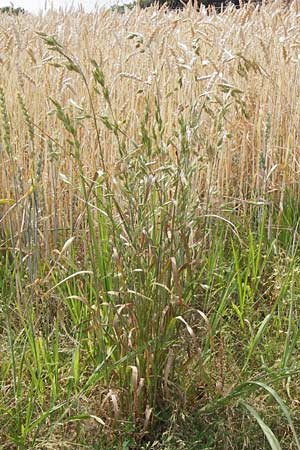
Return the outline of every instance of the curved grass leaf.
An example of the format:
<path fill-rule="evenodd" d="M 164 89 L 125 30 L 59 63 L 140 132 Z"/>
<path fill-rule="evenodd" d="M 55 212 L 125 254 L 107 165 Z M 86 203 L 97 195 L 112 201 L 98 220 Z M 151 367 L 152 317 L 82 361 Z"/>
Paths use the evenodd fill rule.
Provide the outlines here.
<path fill-rule="evenodd" d="M 254 381 L 253 382 L 249 382 L 249 384 L 255 385 L 262 388 L 268 392 L 270 393 L 275 400 L 279 405 L 285 416 L 292 431 L 296 445 L 298 450 L 300 450 L 300 445 L 299 441 L 293 422 L 290 414 L 288 408 L 283 401 L 276 391 L 271 387 L 262 382 Z"/>
<path fill-rule="evenodd" d="M 269 443 L 272 450 L 282 450 L 282 448 L 278 440 L 271 429 L 269 427 L 263 420 L 255 409 L 247 403 L 245 402 L 241 402 L 241 404 L 252 416 L 255 419 L 262 430 L 265 436 Z"/>

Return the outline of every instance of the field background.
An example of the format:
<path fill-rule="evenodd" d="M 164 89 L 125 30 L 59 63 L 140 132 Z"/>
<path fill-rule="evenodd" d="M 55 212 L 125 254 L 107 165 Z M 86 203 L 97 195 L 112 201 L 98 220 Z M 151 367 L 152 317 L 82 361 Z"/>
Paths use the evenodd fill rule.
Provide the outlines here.
<path fill-rule="evenodd" d="M 300 448 L 297 436 L 299 429 L 299 248 L 299 173 L 300 17 L 297 1 L 289 5 L 273 2 L 260 7 L 250 4 L 238 10 L 230 6 L 222 13 L 189 7 L 179 12 L 136 8 L 121 15 L 117 11 L 48 13 L 44 17 L 0 15 L 0 375 L 0 449 L 92 448 L 227 449 Z"/>

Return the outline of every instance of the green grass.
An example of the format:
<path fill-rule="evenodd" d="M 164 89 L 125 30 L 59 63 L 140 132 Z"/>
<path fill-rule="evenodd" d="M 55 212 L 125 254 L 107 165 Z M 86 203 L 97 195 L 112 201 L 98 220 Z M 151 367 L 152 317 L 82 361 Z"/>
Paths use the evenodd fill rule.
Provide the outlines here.
<path fill-rule="evenodd" d="M 3 250 L 0 255 L 1 299 L 0 322 L 1 330 L 0 449 L 169 449 L 299 449 L 299 413 L 297 407 L 300 365 L 297 358 L 299 330 L 299 257 L 298 240 L 299 206 L 296 196 L 286 191 L 284 207 L 280 208 L 271 197 L 250 205 L 224 203 L 215 211 L 208 195 L 203 201 L 197 189 L 197 176 L 204 163 L 194 152 L 190 135 L 195 119 L 193 110 L 186 116 L 179 116 L 171 139 L 165 137 L 164 125 L 161 119 L 159 89 L 154 104 L 149 101 L 141 119 L 139 141 L 134 141 L 127 135 L 126 126 L 115 118 L 104 76 L 95 61 L 91 62 L 94 85 L 93 93 L 83 70 L 55 39 L 42 35 L 46 44 L 62 58 L 60 64 L 77 73 L 86 87 L 90 105 L 90 118 L 97 133 L 97 143 L 102 166 L 92 179 L 87 179 L 81 159 L 80 125 L 57 100 L 51 99 L 57 115 L 69 134 L 69 156 L 77 168 L 78 177 L 73 182 L 78 208 L 71 230 L 56 231 L 56 251 L 47 256 L 38 245 L 38 222 L 43 196 L 38 164 L 32 168 L 32 187 L 22 196 L 26 205 L 25 228 L 21 226 L 23 212 L 17 203 L 12 202 L 9 226 L 3 232 Z M 120 168 L 113 179 L 109 176 L 102 148 L 99 123 L 104 124 L 115 137 Z M 14 165 L 4 91 L 0 98 L 4 149 Z M 109 115 L 100 117 L 93 107 L 94 92 L 104 97 Z M 35 131 L 24 101 L 20 100 L 29 136 L 34 148 Z M 225 109 L 221 104 L 218 119 L 220 126 Z M 15 172 L 15 192 L 19 190 L 16 167 Z M 2 199 L 2 204 L 11 204 L 9 200 Z"/>

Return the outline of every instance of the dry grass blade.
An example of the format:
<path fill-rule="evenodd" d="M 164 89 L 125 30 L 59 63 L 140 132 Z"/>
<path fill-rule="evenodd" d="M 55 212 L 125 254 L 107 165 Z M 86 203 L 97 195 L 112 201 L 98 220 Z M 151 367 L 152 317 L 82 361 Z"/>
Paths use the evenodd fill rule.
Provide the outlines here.
<path fill-rule="evenodd" d="M 170 349 L 168 356 L 166 365 L 164 371 L 164 378 L 163 376 L 164 384 L 164 390 L 166 394 L 167 397 L 168 395 L 169 390 L 168 386 L 169 376 L 173 365 L 174 359 L 174 352 L 171 350 Z"/>
<path fill-rule="evenodd" d="M 193 329 L 182 316 L 178 316 L 176 319 L 182 322 L 185 326 L 187 330 L 193 341 L 198 360 L 200 372 L 202 377 L 203 382 L 208 384 L 210 386 L 212 382 L 209 376 L 206 372 L 204 367 L 201 348 L 199 346 L 198 341 Z"/>
<path fill-rule="evenodd" d="M 181 305 L 183 303 L 182 292 L 181 286 L 179 280 L 179 276 L 176 263 L 176 259 L 173 257 L 171 257 L 171 264 L 174 281 L 174 283 L 176 287 L 178 295 L 178 300 Z"/>

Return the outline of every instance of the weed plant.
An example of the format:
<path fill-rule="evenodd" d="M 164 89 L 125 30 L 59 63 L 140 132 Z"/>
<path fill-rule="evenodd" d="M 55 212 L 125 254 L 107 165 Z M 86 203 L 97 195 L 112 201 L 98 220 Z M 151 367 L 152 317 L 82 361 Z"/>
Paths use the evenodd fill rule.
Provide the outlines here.
<path fill-rule="evenodd" d="M 298 401 L 299 370 L 298 355 L 299 327 L 299 259 L 298 236 L 299 219 L 296 91 L 299 86 L 294 55 L 299 21 L 296 4 L 286 9 L 278 3 L 256 9 L 250 5 L 218 15 L 188 8 L 176 14 L 151 9 L 141 12 L 138 8 L 120 16 L 115 12 L 49 14 L 42 18 L 1 16 L 4 51 L 3 74 L 0 79 L 0 181 L 1 185 L 0 214 L 0 353 L 0 449 L 201 449 L 300 448 Z M 116 46 L 105 46 L 105 39 L 114 27 Z M 78 53 L 73 51 L 81 30 L 85 30 Z M 91 37 L 102 23 L 103 35 L 93 41 Z M 10 78 L 4 78 L 10 66 L 15 68 Z M 129 60 L 136 73 L 126 71 Z M 12 92 L 15 79 L 19 93 Z M 262 48 L 258 53 L 251 39 Z M 113 60 L 120 66 L 115 72 Z"/>

